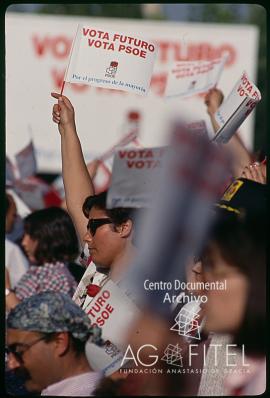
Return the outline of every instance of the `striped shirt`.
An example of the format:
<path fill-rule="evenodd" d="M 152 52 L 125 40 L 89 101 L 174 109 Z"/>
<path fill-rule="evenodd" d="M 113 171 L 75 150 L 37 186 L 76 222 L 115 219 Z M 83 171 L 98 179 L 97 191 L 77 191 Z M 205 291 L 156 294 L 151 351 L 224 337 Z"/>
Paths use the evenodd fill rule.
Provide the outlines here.
<path fill-rule="evenodd" d="M 60 262 L 53 263 L 46 263 L 40 266 L 31 265 L 26 273 L 22 277 L 17 285 L 15 289 L 16 296 L 21 300 L 22 300 L 35 294 L 46 291 L 55 291 L 64 293 L 72 296 L 76 290 L 77 284 L 75 280 L 69 271 L 64 263 Z"/>

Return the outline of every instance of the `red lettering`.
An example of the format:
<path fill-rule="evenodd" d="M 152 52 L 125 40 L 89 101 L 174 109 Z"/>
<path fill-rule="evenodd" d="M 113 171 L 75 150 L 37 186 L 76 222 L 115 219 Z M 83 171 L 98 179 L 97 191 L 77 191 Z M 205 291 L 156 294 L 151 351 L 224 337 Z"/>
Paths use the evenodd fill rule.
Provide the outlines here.
<path fill-rule="evenodd" d="M 89 311 L 88 310 L 88 314 L 89 314 L 95 318 L 95 316 L 92 312 L 93 310 L 91 307 Z"/>
<path fill-rule="evenodd" d="M 110 292 L 106 290 L 105 290 L 102 295 L 105 299 L 108 299 L 110 296 Z"/>
<path fill-rule="evenodd" d="M 128 159 L 127 164 L 128 168 L 132 168 L 134 166 L 135 162 L 133 161 L 129 161 Z"/>
<path fill-rule="evenodd" d="M 56 38 L 52 39 L 51 43 L 51 47 L 52 53 L 56 58 L 58 58 L 62 59 L 68 57 L 70 51 L 71 45 L 71 40 L 70 40 L 63 36 L 57 36 Z"/>
<path fill-rule="evenodd" d="M 125 158 L 127 153 L 126 151 L 121 151 L 120 149 L 119 154 L 120 159 Z"/>
<path fill-rule="evenodd" d="M 140 169 L 144 167 L 145 162 L 143 161 L 137 161 L 136 164 L 136 168 L 139 168 Z"/>
<path fill-rule="evenodd" d="M 104 319 L 102 317 L 98 317 L 97 320 L 98 327 L 99 326 L 103 326 L 105 323 Z"/>
<path fill-rule="evenodd" d="M 168 58 L 168 51 L 170 47 L 170 42 L 160 42 L 158 43 L 159 49 L 159 60 L 162 64 L 163 63 L 167 62 Z"/>
<path fill-rule="evenodd" d="M 105 320 L 109 318 L 109 316 L 110 316 L 108 312 L 104 310 L 103 312 L 102 310 L 101 316 L 104 318 L 102 319 L 106 319 Z"/>
<path fill-rule="evenodd" d="M 129 151 L 127 154 L 128 158 L 131 159 L 135 158 L 137 156 L 137 152 L 135 151 Z"/>
<path fill-rule="evenodd" d="M 110 304 L 107 304 L 105 308 L 106 308 L 106 310 L 110 313 L 112 313 L 114 309 Z"/>
<path fill-rule="evenodd" d="M 180 42 L 158 41 L 159 51 L 159 62 L 164 63 L 171 59 L 175 61 L 191 61 L 203 59 L 204 60 L 212 60 L 216 58 L 221 57 L 226 53 L 228 54 L 228 58 L 225 66 L 230 66 L 235 62 L 236 56 L 236 51 L 234 47 L 227 43 L 223 44 L 218 47 L 214 47 L 209 43 L 206 42 L 202 43 L 190 43 L 186 46 L 181 46 Z M 148 48 L 150 51 L 150 46 Z"/>
<path fill-rule="evenodd" d="M 165 91 L 167 80 L 167 73 L 160 73 L 162 74 L 157 74 L 152 76 L 151 83 L 150 82 L 151 91 L 157 95 L 159 96 L 163 96 Z"/>
<path fill-rule="evenodd" d="M 142 58 L 146 58 L 146 51 L 141 50 L 140 53 L 140 57 Z"/>
<path fill-rule="evenodd" d="M 99 297 L 97 300 L 98 304 L 99 303 L 102 307 L 103 305 L 106 301 L 103 297 Z"/>
<path fill-rule="evenodd" d="M 118 50 L 119 52 L 125 49 L 125 45 L 119 45 Z"/>
<path fill-rule="evenodd" d="M 51 75 L 53 80 L 54 86 L 57 89 L 61 89 L 62 83 L 64 79 L 64 74 L 65 74 L 64 70 L 59 71 L 54 68 L 51 71 Z"/>
<path fill-rule="evenodd" d="M 147 152 L 145 154 L 145 157 L 154 157 L 152 150 L 148 150 L 143 152 Z"/>
<path fill-rule="evenodd" d="M 219 47 L 219 53 L 221 57 L 224 54 L 228 54 L 228 58 L 226 63 L 225 66 L 230 66 L 235 63 L 236 59 L 236 51 L 234 47 L 229 44 L 224 44 Z"/>
<path fill-rule="evenodd" d="M 88 32 L 89 34 L 89 29 L 83 28 L 83 35 L 86 36 L 87 36 Z"/>
<path fill-rule="evenodd" d="M 47 36 L 44 37 L 46 38 L 40 39 L 37 35 L 33 35 L 32 40 L 34 48 L 35 53 L 39 56 L 43 56 L 49 51 L 57 58 L 62 59 L 68 57 L 70 51 L 72 40 L 71 40 L 64 36 L 58 36 L 51 38 Z"/>
<path fill-rule="evenodd" d="M 50 46 L 50 38 L 47 37 L 47 36 L 43 39 L 39 39 L 38 36 L 34 35 L 32 36 L 32 40 L 35 52 L 38 56 L 43 56 L 45 52 Z"/>

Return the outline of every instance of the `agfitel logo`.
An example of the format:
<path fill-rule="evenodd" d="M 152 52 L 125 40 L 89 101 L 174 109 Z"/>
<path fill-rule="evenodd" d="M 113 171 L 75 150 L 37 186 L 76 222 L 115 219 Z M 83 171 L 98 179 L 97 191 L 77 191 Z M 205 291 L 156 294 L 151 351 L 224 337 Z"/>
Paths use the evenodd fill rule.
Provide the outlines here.
<path fill-rule="evenodd" d="M 115 78 L 115 77 L 117 70 L 118 66 L 118 62 L 114 61 L 113 61 L 109 64 L 111 65 L 107 68 L 106 69 L 105 77 Z"/>
<path fill-rule="evenodd" d="M 182 360 L 183 358 L 181 354 L 182 349 L 180 348 L 178 344 L 174 345 L 170 344 L 169 343 L 164 352 L 164 356 L 160 359 L 165 362 L 169 365 L 177 366 L 178 367 L 182 367 L 183 365 Z"/>

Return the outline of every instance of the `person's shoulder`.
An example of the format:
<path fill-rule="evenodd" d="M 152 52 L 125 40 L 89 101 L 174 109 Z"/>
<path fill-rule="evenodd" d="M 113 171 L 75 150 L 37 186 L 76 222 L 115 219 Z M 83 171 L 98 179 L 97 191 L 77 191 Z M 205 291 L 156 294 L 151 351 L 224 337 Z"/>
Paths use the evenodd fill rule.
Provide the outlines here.
<path fill-rule="evenodd" d="M 5 238 L 5 249 L 7 254 L 7 250 L 8 251 L 16 250 L 17 249 L 17 245 L 7 238 Z"/>
<path fill-rule="evenodd" d="M 28 264 L 28 263 L 27 259 L 19 246 L 15 243 L 6 238 L 5 239 L 5 254 L 7 261 L 11 256 L 12 258 L 16 257 L 16 259 L 19 259 L 23 261 Z"/>

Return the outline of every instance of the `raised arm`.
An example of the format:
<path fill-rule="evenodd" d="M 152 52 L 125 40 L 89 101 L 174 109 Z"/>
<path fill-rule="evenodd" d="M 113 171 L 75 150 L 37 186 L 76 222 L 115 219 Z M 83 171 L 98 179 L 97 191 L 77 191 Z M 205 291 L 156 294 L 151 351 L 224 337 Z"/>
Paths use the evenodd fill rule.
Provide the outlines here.
<path fill-rule="evenodd" d="M 226 148 L 232 154 L 234 162 L 233 163 L 233 172 L 235 178 L 240 177 L 244 168 L 252 162 L 251 154 L 249 152 L 242 142 L 242 141 L 237 133 L 232 136 L 232 137 L 227 144 L 225 144 Z M 210 90 L 207 94 L 205 98 L 205 103 L 207 107 L 207 111 L 210 117 L 213 128 L 216 134 L 219 128 L 219 126 L 215 119 L 214 115 L 217 110 L 223 101 L 224 97 L 220 89 L 215 88 Z"/>
<path fill-rule="evenodd" d="M 67 208 L 76 228 L 81 241 L 82 243 L 86 230 L 87 220 L 83 214 L 82 209 L 83 202 L 87 196 L 94 194 L 94 187 L 85 162 L 79 138 L 76 130 L 74 109 L 69 99 L 56 93 L 50 94 L 59 101 L 53 107 L 53 121 L 58 124 L 58 128 L 61 136 L 62 172 L 64 185 Z"/>

